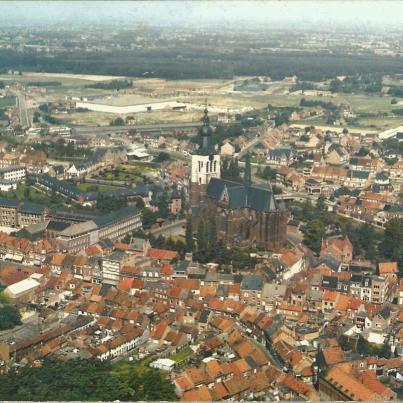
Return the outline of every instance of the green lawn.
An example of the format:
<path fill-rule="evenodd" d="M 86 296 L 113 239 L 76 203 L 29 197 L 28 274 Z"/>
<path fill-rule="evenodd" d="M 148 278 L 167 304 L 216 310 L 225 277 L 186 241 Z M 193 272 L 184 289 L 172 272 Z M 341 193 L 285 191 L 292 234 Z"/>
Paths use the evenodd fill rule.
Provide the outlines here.
<path fill-rule="evenodd" d="M 152 369 L 148 366 L 153 360 L 154 362 L 155 357 L 151 356 L 138 361 L 130 362 L 123 360 L 119 361 L 116 365 L 116 366 L 110 374 L 119 375 L 127 374 L 133 371 L 141 373 L 147 372 L 151 370 Z"/>
<path fill-rule="evenodd" d="M 78 183 L 77 186 L 81 191 L 86 192 L 92 191 L 107 192 L 114 191 L 122 189 L 122 187 L 120 187 L 109 185 L 100 184 L 88 183 Z"/>
<path fill-rule="evenodd" d="M 155 165 L 154 167 L 153 164 L 146 163 L 128 162 L 130 163 L 120 164 L 116 165 L 115 168 L 117 169 L 136 174 L 147 173 L 156 171 Z"/>
<path fill-rule="evenodd" d="M 144 181 L 143 180 L 139 175 L 126 172 L 122 171 L 115 170 L 113 171 L 107 171 L 99 174 L 94 178 L 99 179 L 114 181 L 121 181 L 133 183 L 141 183 Z"/>
<path fill-rule="evenodd" d="M 124 164 L 118 164 L 113 167 L 106 170 L 98 174 L 95 178 L 113 181 L 121 181 L 135 183 L 142 183 L 143 181 L 141 174 L 148 173 L 156 172 L 156 168 L 149 164 L 129 163 Z"/>
<path fill-rule="evenodd" d="M 171 356 L 169 358 L 178 363 L 188 358 L 194 354 L 193 350 L 189 347 L 186 347 L 186 348 Z"/>
<path fill-rule="evenodd" d="M 46 194 L 31 186 L 27 186 L 26 184 L 20 183 L 17 187 L 16 191 L 15 192 L 16 198 L 19 200 L 23 200 L 26 198 L 25 195 L 26 190 L 25 189 L 29 188 L 29 201 L 37 203 L 45 203 L 49 201 L 50 197 Z"/>
<path fill-rule="evenodd" d="M 61 208 L 65 207 L 64 201 L 61 197 L 56 195 L 54 196 L 49 192 L 43 192 L 31 186 L 27 185 L 23 183 L 20 183 L 15 191 L 1 192 L 1 196 L 10 199 L 16 199 L 22 201 L 27 201 L 39 204 L 43 204 L 50 208 Z M 30 190 L 25 190 L 28 188 Z M 26 193 L 29 192 L 29 194 Z"/>
<path fill-rule="evenodd" d="M 16 102 L 16 98 L 13 96 L 5 96 L 7 97 L 0 98 L 0 107 L 8 107 L 15 106 Z"/>

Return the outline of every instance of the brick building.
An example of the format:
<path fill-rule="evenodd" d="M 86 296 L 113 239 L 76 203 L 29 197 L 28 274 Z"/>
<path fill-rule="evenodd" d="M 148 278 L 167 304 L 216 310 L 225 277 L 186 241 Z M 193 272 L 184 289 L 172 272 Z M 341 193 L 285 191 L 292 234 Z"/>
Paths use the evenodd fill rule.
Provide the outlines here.
<path fill-rule="evenodd" d="M 245 246 L 256 246 L 266 248 L 279 248 L 286 241 L 286 228 L 288 215 L 286 211 L 278 206 L 274 198 L 274 194 L 270 185 L 256 185 L 252 183 L 250 160 L 248 155 L 246 162 L 244 184 L 220 179 L 220 156 L 215 153 L 211 138 L 212 134 L 206 109 L 203 121 L 203 127 L 200 134 L 200 142 L 201 146 L 192 157 L 191 198 L 192 220 L 195 228 L 200 220 L 208 222 L 213 213 L 215 217 L 217 230 L 217 237 L 227 243 L 235 243 Z"/>

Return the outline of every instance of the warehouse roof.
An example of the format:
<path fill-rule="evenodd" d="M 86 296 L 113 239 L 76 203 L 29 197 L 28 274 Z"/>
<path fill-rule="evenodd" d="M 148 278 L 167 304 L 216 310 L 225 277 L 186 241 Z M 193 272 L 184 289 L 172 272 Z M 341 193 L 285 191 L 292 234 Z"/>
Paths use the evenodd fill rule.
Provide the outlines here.
<path fill-rule="evenodd" d="M 16 297 L 23 294 L 28 292 L 38 287 L 39 283 L 35 280 L 31 278 L 28 278 L 13 284 L 7 287 L 5 291 L 8 295 Z"/>

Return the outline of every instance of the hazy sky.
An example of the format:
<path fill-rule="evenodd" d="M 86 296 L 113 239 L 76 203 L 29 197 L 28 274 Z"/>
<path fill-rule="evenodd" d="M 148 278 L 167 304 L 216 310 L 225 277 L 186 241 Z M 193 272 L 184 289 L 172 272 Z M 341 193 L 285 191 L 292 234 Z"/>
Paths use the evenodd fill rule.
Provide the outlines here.
<path fill-rule="evenodd" d="M 134 27 L 140 23 L 152 26 L 165 25 L 206 27 L 211 24 L 218 25 L 224 28 L 264 26 L 282 26 L 290 28 L 311 27 L 322 29 L 337 27 L 358 29 L 389 28 L 403 28 L 403 1 L 363 1 L 357 0 L 335 1 L 325 0 L 305 1 L 213 1 L 107 1 L 0 1 L 0 26 L 11 25 L 48 27 L 52 25 L 69 28 L 82 24 L 101 25 L 106 24 L 118 27 L 122 25 Z"/>

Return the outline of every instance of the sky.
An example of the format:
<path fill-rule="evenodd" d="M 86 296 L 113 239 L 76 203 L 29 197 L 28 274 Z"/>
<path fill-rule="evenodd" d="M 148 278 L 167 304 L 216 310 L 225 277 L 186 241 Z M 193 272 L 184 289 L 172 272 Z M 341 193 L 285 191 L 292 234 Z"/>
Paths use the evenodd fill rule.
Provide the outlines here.
<path fill-rule="evenodd" d="M 198 1 L 168 1 L 7 1 L 0 1 L 0 26 L 14 26 L 47 28 L 55 26 L 69 28 L 79 27 L 83 25 L 96 26 L 108 25 L 117 28 L 122 26 L 126 28 L 135 27 L 140 24 L 151 26 L 199 27 L 204 28 L 211 26 L 226 28 L 281 27 L 290 29 L 309 28 L 325 29 L 338 28 L 358 30 L 373 29 L 388 29 L 403 28 L 403 1 L 369 1 L 353 0 L 339 1 L 335 0 L 293 1 L 280 0 L 270 1 L 216 1 L 212 0 Z"/>

